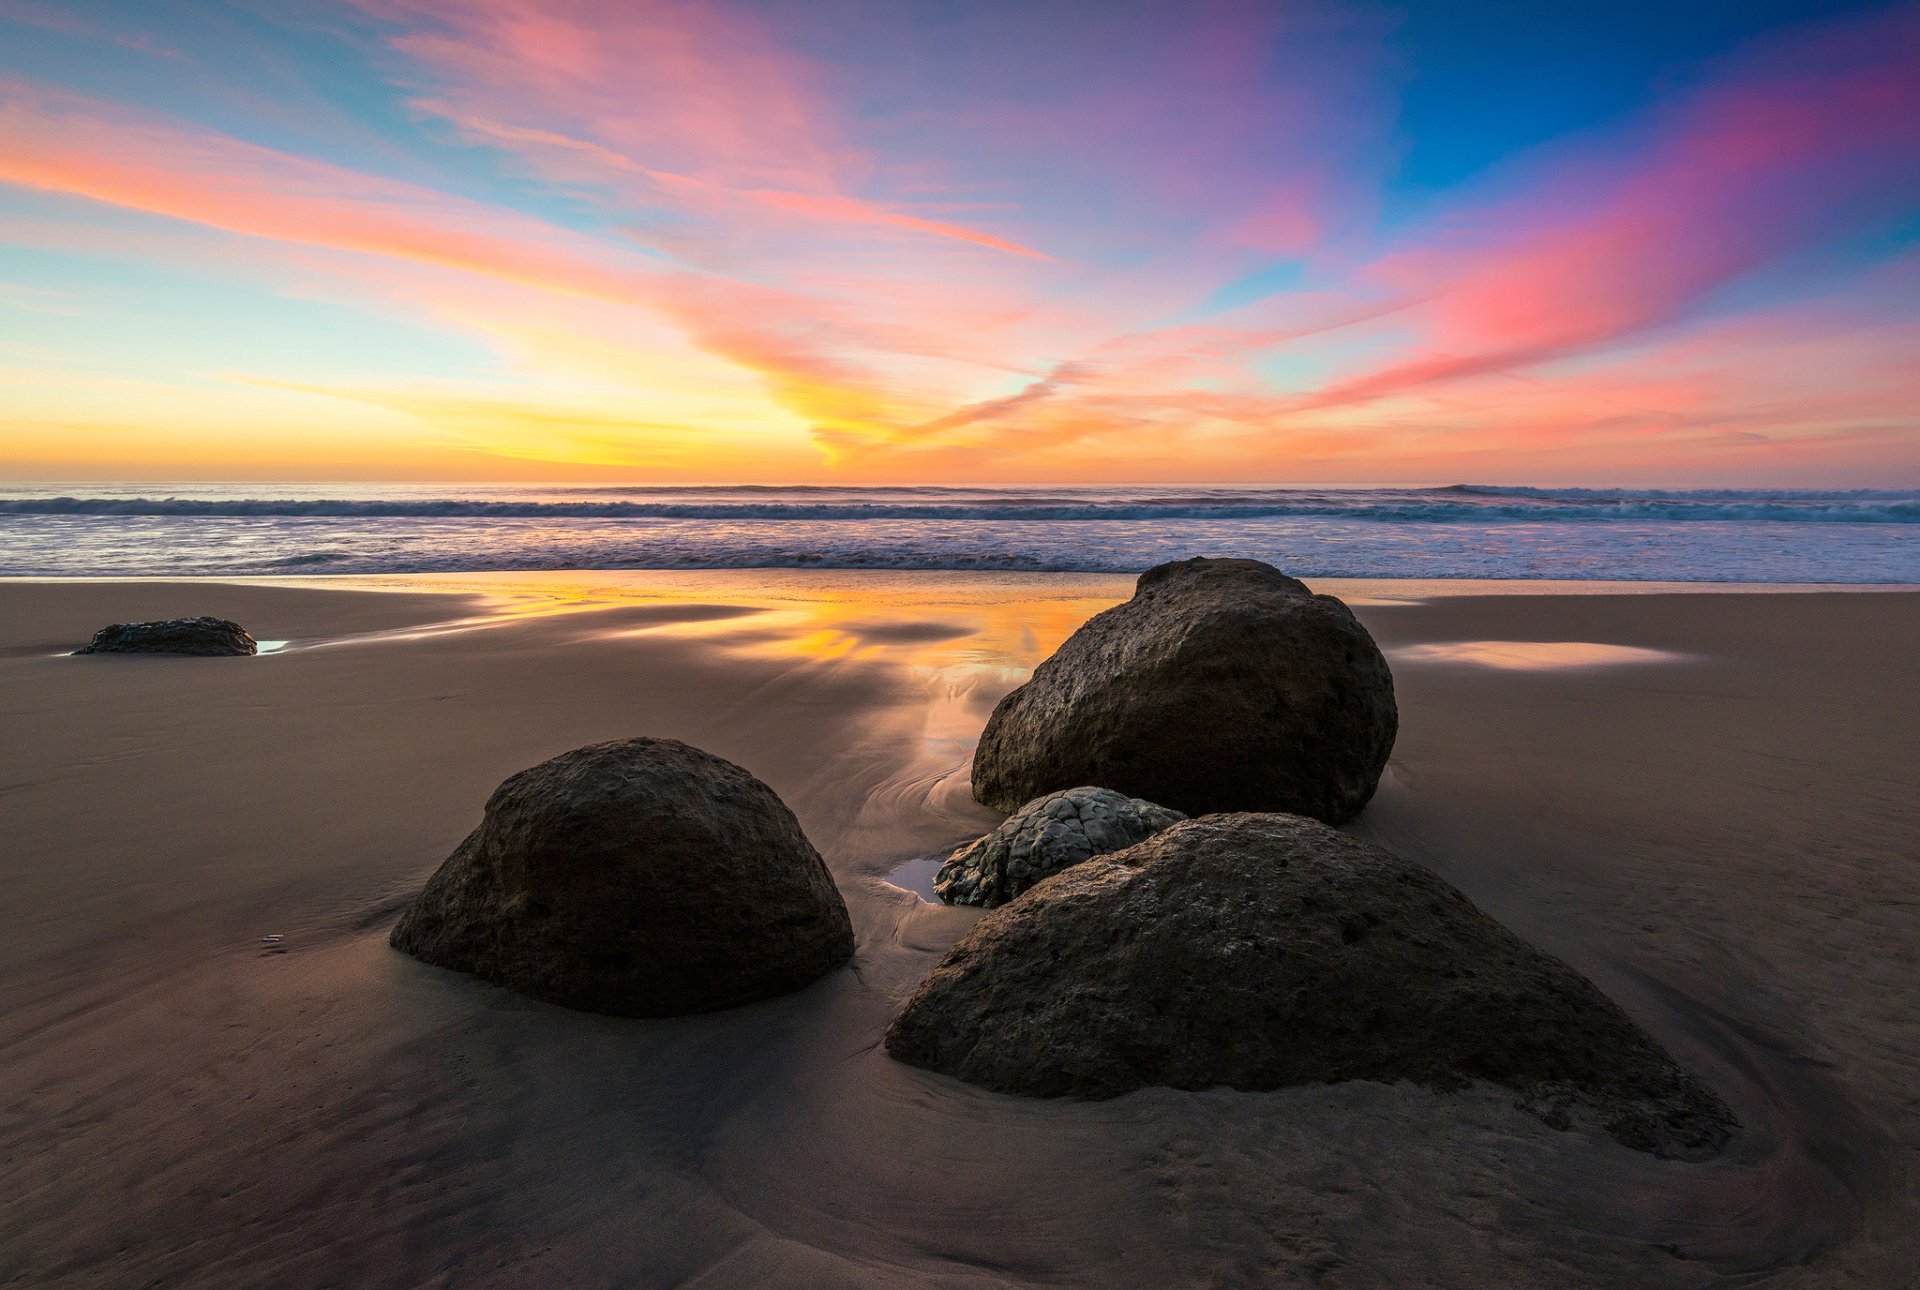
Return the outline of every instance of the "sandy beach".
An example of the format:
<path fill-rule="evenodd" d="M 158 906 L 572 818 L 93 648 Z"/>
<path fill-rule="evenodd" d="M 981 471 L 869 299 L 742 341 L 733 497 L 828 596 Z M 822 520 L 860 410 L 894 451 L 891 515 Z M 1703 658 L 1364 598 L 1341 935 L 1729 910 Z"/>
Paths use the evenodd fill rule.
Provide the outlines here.
<path fill-rule="evenodd" d="M 1721 590 L 1543 584 L 1315 583 L 1348 599 L 1393 663 L 1403 724 L 1385 783 L 1349 831 L 1429 867 L 1518 933 L 1586 973 L 1732 1106 L 1745 1127 L 1709 1164 L 1657 1160 L 1595 1135 L 1551 1130 L 1489 1085 L 1454 1094 L 1367 1082 L 1259 1093 L 1146 1090 L 1101 1103 L 1008 1098 L 892 1062 L 878 1044 L 899 1003 L 979 913 L 927 902 L 908 865 L 980 834 L 999 818 L 969 799 L 965 760 L 992 704 L 1082 620 L 1127 596 L 1132 580 L 1105 575 L 789 573 L 421 576 L 264 582 L 0 581 L 0 1283 L 22 1286 L 312 1286 L 977 1287 L 1913 1285 L 1920 1249 L 1920 765 L 1912 746 L 1920 718 L 1920 591 Z M 676 737 L 742 764 L 781 793 L 829 864 L 853 916 L 855 960 L 799 994 L 703 1017 L 633 1022 L 557 1009 L 409 959 L 387 946 L 391 925 L 508 774 L 580 744 L 634 734 Z M 275 647 L 257 659 L 67 658 L 102 624 L 186 614 L 230 616 Z"/>

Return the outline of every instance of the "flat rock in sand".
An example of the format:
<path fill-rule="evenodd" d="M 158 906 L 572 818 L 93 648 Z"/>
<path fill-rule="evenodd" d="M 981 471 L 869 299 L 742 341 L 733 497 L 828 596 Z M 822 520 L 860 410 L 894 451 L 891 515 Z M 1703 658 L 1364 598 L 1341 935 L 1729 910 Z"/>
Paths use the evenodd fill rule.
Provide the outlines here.
<path fill-rule="evenodd" d="M 992 832 L 953 853 L 941 867 L 933 887 L 946 903 L 990 907 L 1002 905 L 1052 874 L 1097 855 L 1110 853 L 1131 846 L 1187 817 L 1178 812 L 1102 788 L 1078 787 L 1037 799 L 1018 810 Z"/>
<path fill-rule="evenodd" d="M 665 1016 L 722 1009 L 800 988 L 848 960 L 854 948 L 849 916 L 833 880 L 792 813 L 769 787 L 737 765 L 677 741 L 635 738 L 582 747 L 512 776 L 489 797 L 482 823 L 439 869 L 393 931 L 392 945 L 429 963 L 461 970 L 543 1000 L 574 1008 L 631 1016 Z"/>
<path fill-rule="evenodd" d="M 1006 1093 L 1104 1098 L 1145 1086 L 1264 1088 L 1359 1079 L 1453 1088 L 1478 1079 L 1506 1087 L 1551 1125 L 1591 1122 L 1635 1149 L 1695 1159 L 1718 1151 L 1737 1124 L 1716 1094 L 1680 1067 L 1617 1006 L 1568 966 L 1523 942 L 1443 881 L 1416 865 L 1299 816 L 1231 813 L 1183 822 L 1127 850 L 1082 862 L 980 920 L 934 968 L 886 1034 L 894 1058 Z"/>
<path fill-rule="evenodd" d="M 237 623 L 219 618 L 201 616 L 137 623 L 113 624 L 96 632 L 87 646 L 75 651 L 77 655 L 112 653 L 152 653 L 195 656 L 249 656 L 257 653 L 256 639 Z"/>
<path fill-rule="evenodd" d="M 1346 606 L 1261 562 L 1241 559 L 1195 559 L 1157 566 L 1141 575 L 1132 599 L 1089 620 L 996 707 L 974 753 L 972 787 L 978 801 L 1009 813 L 1039 795 L 1094 783 L 1193 815 L 1232 810 L 1286 811 L 1340 824 L 1363 808 L 1375 790 L 1398 729 L 1391 672 L 1371 637 Z"/>

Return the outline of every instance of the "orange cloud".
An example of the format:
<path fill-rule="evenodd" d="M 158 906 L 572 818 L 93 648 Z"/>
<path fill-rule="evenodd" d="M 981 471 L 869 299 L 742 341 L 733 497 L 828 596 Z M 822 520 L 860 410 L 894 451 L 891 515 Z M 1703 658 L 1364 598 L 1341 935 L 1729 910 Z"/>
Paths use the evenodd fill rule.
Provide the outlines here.
<path fill-rule="evenodd" d="M 874 324 L 826 300 L 745 282 L 649 268 L 636 255 L 528 218 L 395 181 L 372 177 L 206 132 L 145 120 L 78 97 L 0 83 L 0 129 L 9 141 L 0 156 L 0 181 L 78 196 L 244 235 L 471 275 L 539 290 L 645 309 L 670 319 L 702 347 L 763 375 L 774 402 L 810 418 L 840 438 L 883 438 L 926 414 L 926 397 L 887 391 L 873 366 L 909 359 L 944 360 L 950 351 L 940 332 L 892 323 Z"/>

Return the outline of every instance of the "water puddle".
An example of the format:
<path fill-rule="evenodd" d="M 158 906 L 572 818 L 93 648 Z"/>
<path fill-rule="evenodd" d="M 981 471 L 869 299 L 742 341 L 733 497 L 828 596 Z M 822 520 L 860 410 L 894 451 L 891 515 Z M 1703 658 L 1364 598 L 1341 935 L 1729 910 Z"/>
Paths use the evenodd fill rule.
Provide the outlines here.
<path fill-rule="evenodd" d="M 945 856 L 929 857 L 915 857 L 904 862 L 888 873 L 885 880 L 892 885 L 915 894 L 928 903 L 942 903 L 934 887 L 934 882 Z"/>
<path fill-rule="evenodd" d="M 1557 670 L 1669 663 L 1683 660 L 1688 656 L 1670 651 L 1601 643 L 1479 640 L 1435 643 L 1402 647 L 1387 652 L 1396 663 L 1454 664 L 1512 670 Z"/>

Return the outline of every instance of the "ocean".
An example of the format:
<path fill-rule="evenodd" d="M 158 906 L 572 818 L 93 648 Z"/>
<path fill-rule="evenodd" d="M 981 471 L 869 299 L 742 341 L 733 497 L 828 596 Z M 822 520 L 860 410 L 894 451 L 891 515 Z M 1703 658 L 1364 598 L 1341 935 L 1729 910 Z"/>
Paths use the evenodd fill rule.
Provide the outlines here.
<path fill-rule="evenodd" d="M 1198 555 L 1259 557 L 1302 577 L 1559 579 L 1800 583 L 1920 583 L 1920 491 L 1612 490 L 1461 485 L 1430 488 L 1101 488 L 585 487 L 434 485 L 139 484 L 0 487 L 0 576 L 208 576 L 576 569 L 805 568 L 1133 572 L 1165 560 Z"/>

